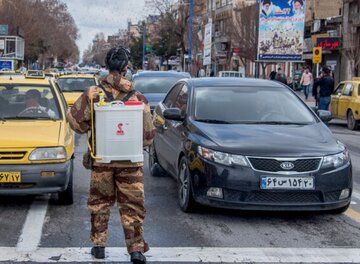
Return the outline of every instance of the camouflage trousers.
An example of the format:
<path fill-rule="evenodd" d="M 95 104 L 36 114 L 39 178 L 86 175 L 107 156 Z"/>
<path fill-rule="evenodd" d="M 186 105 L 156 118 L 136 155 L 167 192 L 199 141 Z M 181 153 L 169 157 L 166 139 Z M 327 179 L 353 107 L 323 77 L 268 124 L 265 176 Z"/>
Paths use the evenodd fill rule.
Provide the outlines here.
<path fill-rule="evenodd" d="M 108 223 L 110 216 L 110 210 L 116 200 L 119 207 L 119 211 L 125 237 L 125 242 L 129 253 L 137 251 L 144 252 L 149 250 L 148 244 L 144 241 L 143 234 L 143 224 L 145 216 L 144 197 L 143 167 L 127 168 L 103 167 L 94 167 L 91 174 L 90 191 L 90 195 L 88 201 L 88 205 L 91 215 L 91 234 L 90 238 L 94 245 L 101 246 L 105 246 L 108 235 Z"/>

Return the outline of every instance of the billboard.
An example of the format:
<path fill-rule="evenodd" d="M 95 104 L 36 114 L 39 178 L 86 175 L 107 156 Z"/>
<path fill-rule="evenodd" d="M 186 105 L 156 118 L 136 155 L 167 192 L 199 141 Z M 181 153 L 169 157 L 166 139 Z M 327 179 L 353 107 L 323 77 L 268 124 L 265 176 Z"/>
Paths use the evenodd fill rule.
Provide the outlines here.
<path fill-rule="evenodd" d="M 260 7 L 259 18 L 258 56 L 258 61 L 302 61 L 303 48 L 304 42 L 304 25 L 306 6 L 306 0 L 260 0 L 259 3 Z"/>
<path fill-rule="evenodd" d="M 203 61 L 203 65 L 207 65 L 211 64 L 211 58 L 212 40 L 212 21 L 210 18 L 209 21 L 205 26 L 204 41 L 204 50 Z"/>

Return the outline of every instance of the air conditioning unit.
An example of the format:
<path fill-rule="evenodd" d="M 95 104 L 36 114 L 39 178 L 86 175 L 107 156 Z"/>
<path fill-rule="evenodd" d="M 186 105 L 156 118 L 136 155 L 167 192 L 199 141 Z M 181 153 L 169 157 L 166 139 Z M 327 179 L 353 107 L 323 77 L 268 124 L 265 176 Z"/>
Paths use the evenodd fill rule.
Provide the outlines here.
<path fill-rule="evenodd" d="M 315 33 L 320 31 L 321 29 L 321 20 L 314 20 L 311 28 L 311 33 Z"/>

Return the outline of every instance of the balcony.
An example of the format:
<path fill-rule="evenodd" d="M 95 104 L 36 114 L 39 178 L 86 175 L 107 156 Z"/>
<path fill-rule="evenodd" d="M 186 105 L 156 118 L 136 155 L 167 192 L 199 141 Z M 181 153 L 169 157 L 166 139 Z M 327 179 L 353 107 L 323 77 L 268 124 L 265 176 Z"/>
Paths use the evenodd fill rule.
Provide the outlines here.
<path fill-rule="evenodd" d="M 232 4 L 228 4 L 228 5 L 223 6 L 216 9 L 215 12 L 215 19 L 218 20 L 222 19 L 231 18 L 232 16 L 233 6 Z"/>

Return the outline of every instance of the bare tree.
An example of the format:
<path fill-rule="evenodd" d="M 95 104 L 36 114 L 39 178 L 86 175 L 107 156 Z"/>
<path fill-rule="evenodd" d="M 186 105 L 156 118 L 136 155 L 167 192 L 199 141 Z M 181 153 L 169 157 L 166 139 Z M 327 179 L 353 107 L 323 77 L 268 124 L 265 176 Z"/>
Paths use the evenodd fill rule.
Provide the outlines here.
<path fill-rule="evenodd" d="M 239 49 L 239 57 L 243 65 L 246 67 L 248 60 L 253 62 L 256 60 L 257 50 L 258 29 L 259 17 L 259 10 L 258 4 L 246 5 L 242 2 L 236 5 L 234 9 L 233 22 L 231 26 L 232 30 L 231 29 L 232 40 L 238 45 Z"/>
<path fill-rule="evenodd" d="M 360 74 L 360 34 L 356 34 L 348 33 L 343 35 L 343 37 L 347 39 L 347 43 L 346 47 L 343 47 L 341 51 L 344 56 L 349 60 L 350 64 L 350 68 L 352 72 L 352 76 L 359 76 Z"/>
<path fill-rule="evenodd" d="M 79 51 L 75 41 L 78 37 L 78 30 L 73 19 L 68 10 L 66 5 L 58 0 L 49 0 L 45 1 L 33 0 L 19 0 L 15 1 L 9 0 L 3 0 L 0 12 L 0 24 L 9 24 L 10 34 L 17 35 L 17 28 L 21 28 L 24 33 L 25 43 L 25 59 L 32 61 L 39 59 L 43 62 L 49 61 L 56 58 L 62 60 L 71 60 L 76 61 L 79 57 Z"/>

